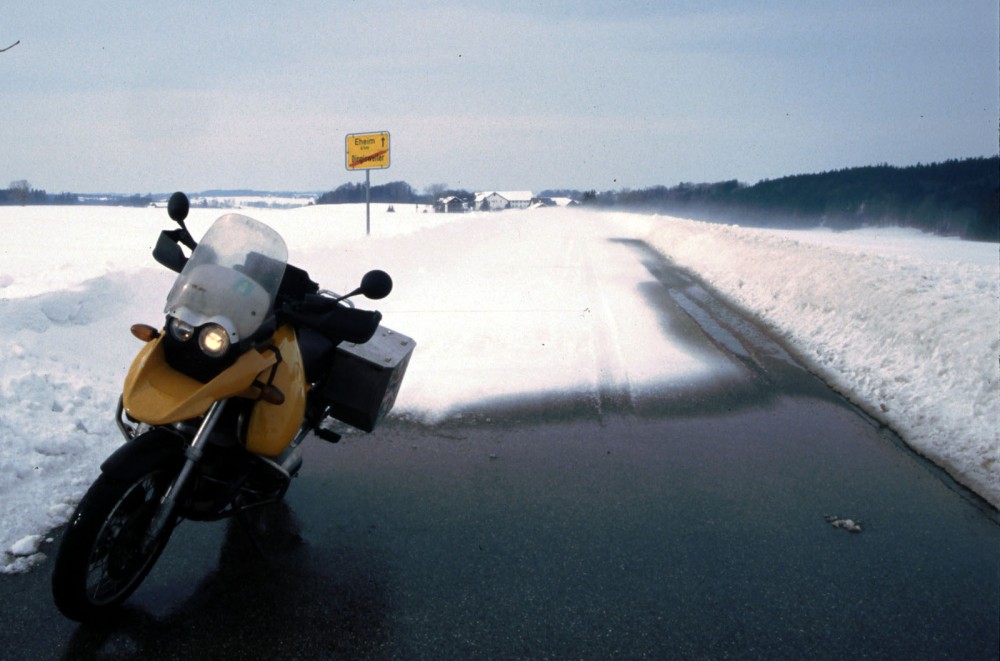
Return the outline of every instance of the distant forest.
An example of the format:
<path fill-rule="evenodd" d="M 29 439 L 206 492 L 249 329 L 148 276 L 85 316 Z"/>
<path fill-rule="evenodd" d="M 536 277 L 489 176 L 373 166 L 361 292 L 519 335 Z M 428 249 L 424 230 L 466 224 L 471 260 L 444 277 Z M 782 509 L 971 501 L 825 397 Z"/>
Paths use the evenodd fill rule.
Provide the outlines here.
<path fill-rule="evenodd" d="M 841 230 L 869 226 L 906 226 L 937 234 L 977 240 L 1000 241 L 1000 156 L 945 161 L 941 163 L 903 167 L 884 165 L 850 168 L 823 173 L 790 176 L 749 185 L 733 180 L 714 183 L 682 183 L 674 187 L 658 186 L 637 190 L 581 191 L 570 189 L 540 191 L 537 198 L 568 197 L 590 207 L 673 214 L 696 219 L 762 227 L 805 228 L 823 226 Z M 453 196 L 472 201 L 473 192 L 447 189 L 444 185 L 434 186 L 429 194 L 419 195 L 405 181 L 370 187 L 371 202 L 383 203 L 430 203 L 441 197 Z M 352 203 L 365 201 L 364 184 L 349 183 L 319 197 L 317 204 Z"/>
<path fill-rule="evenodd" d="M 24 180 L 13 181 L 7 189 L 0 189 L 0 206 L 29 205 L 84 205 L 89 204 L 98 205 L 143 207 L 151 205 L 154 198 L 150 195 L 84 195 L 64 192 L 57 194 L 49 194 L 43 189 L 32 188 L 28 181 Z"/>
<path fill-rule="evenodd" d="M 975 158 L 906 167 L 883 165 L 845 169 L 817 174 L 799 175 L 763 181 L 749 187 L 734 180 L 708 184 L 683 183 L 671 188 L 660 186 L 644 189 L 585 193 L 580 201 L 589 205 L 669 213 L 699 219 L 767 227 L 826 227 L 846 229 L 868 226 L 904 226 L 939 234 L 978 240 L 1000 241 L 1000 157 Z"/>
<path fill-rule="evenodd" d="M 407 182 L 397 181 L 386 184 L 370 186 L 370 202 L 379 203 L 417 203 L 431 204 L 435 198 L 433 194 L 419 195 Z M 366 202 L 365 184 L 359 183 L 346 183 L 332 191 L 324 193 L 317 198 L 315 204 L 333 204 Z M 464 193 L 471 197 L 471 193 Z"/>
<path fill-rule="evenodd" d="M 905 226 L 939 234 L 977 240 L 1000 241 L 1000 156 L 951 160 L 941 163 L 903 167 L 880 165 L 845 169 L 815 174 L 795 175 L 748 185 L 735 180 L 712 183 L 681 183 L 672 187 L 656 186 L 639 190 L 623 189 L 615 191 L 544 190 L 537 193 L 537 198 L 570 197 L 585 206 L 677 215 L 697 219 L 764 227 L 805 228 L 823 226 L 835 229 L 846 229 L 868 226 Z M 8 189 L 0 189 L 0 205 L 59 204 L 98 204 L 126 206 L 147 206 L 157 198 L 151 195 L 101 196 L 64 193 L 51 195 L 22 181 L 13 181 Z M 453 196 L 472 201 L 474 192 L 450 189 L 442 183 L 430 187 L 421 195 L 403 180 L 370 187 L 371 203 L 408 204 L 429 204 L 442 197 Z M 315 204 L 359 203 L 365 201 L 365 186 L 361 183 L 347 183 L 319 196 Z"/>

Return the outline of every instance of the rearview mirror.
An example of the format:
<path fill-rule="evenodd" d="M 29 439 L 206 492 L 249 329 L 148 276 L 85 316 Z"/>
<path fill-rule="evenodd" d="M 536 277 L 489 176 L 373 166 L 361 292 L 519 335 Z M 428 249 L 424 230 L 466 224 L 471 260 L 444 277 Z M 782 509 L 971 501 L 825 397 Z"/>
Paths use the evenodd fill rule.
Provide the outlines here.
<path fill-rule="evenodd" d="M 391 277 L 385 272 L 381 270 L 373 270 L 368 272 L 363 276 L 359 290 L 366 298 L 375 300 L 385 298 L 392 291 L 393 283 Z"/>
<path fill-rule="evenodd" d="M 188 215 L 190 210 L 190 202 L 185 193 L 179 191 L 172 194 L 168 201 L 168 215 L 181 227 L 181 233 L 176 239 L 192 250 L 197 246 L 197 242 L 193 238 L 187 228 L 184 221 Z"/>
<path fill-rule="evenodd" d="M 188 197 L 182 192 L 179 191 L 172 194 L 168 202 L 168 216 L 184 228 L 184 222 L 190 210 L 190 203 Z"/>

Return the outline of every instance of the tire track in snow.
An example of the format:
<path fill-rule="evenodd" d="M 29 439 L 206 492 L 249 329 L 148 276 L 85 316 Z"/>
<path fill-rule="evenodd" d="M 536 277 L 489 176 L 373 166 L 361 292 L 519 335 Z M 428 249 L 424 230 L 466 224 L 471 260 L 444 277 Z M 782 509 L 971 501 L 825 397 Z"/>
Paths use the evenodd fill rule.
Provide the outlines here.
<path fill-rule="evenodd" d="M 625 356 L 622 350 L 623 335 L 621 327 L 622 319 L 627 318 L 623 311 L 613 308 L 611 294 L 603 278 L 599 277 L 594 254 L 598 251 L 598 243 L 592 234 L 585 238 L 575 237 L 575 244 L 582 245 L 583 271 L 586 291 L 595 293 L 595 297 L 589 308 L 590 312 L 589 319 L 595 365 L 596 389 L 594 393 L 596 409 L 599 417 L 612 413 L 635 412 L 635 398 Z M 606 250 L 615 246 L 601 238 L 600 247 Z M 611 264 L 613 260 L 601 260 L 601 264 Z"/>

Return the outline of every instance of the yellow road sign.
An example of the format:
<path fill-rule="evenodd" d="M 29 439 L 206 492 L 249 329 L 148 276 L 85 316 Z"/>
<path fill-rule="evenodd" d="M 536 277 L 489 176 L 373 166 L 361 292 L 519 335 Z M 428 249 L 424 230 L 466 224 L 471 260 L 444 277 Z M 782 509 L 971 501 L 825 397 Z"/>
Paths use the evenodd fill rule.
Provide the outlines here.
<path fill-rule="evenodd" d="M 348 134 L 346 138 L 346 169 L 351 170 L 383 169 L 389 167 L 390 161 L 390 136 L 388 131 L 381 132 Z"/>

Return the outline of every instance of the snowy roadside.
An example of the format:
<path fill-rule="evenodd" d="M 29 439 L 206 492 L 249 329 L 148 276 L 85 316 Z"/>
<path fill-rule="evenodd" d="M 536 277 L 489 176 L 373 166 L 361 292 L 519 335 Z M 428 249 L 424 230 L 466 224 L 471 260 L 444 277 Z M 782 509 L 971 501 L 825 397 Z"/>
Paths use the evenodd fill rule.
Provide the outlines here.
<path fill-rule="evenodd" d="M 997 427 L 1000 422 L 999 270 L 997 245 L 963 242 L 901 230 L 843 232 L 757 230 L 663 217 L 567 209 L 481 214 L 378 213 L 372 239 L 364 236 L 363 209 L 347 206 L 245 212 L 275 227 L 286 239 L 296 261 L 327 287 L 351 286 L 366 268 L 379 265 L 398 275 L 397 290 L 379 306 L 395 327 L 418 338 L 420 348 L 411 363 L 398 411 L 431 422 L 476 399 L 561 390 L 592 391 L 608 380 L 640 387 L 678 374 L 699 375 L 699 366 L 665 339 L 655 320 L 647 324 L 639 286 L 650 274 L 626 251 L 601 252 L 609 237 L 643 239 L 774 328 L 828 382 L 902 435 L 906 442 L 1000 509 Z M 131 323 L 162 319 L 163 298 L 173 275 L 153 265 L 148 254 L 159 230 L 170 225 L 161 209 L 0 208 L 0 366 L 0 573 L 26 570 L 45 559 L 47 532 L 66 521 L 104 459 L 121 441 L 112 419 L 122 380 L 139 343 L 127 331 Z M 219 211 L 193 213 L 192 231 L 202 234 Z M 654 347 L 661 359 L 647 360 Z"/>
<path fill-rule="evenodd" d="M 996 245 L 965 242 L 896 229 L 847 232 L 761 230 L 661 217 L 647 239 L 660 253 L 691 271 L 771 326 L 832 386 L 899 433 L 910 446 L 944 468 L 956 479 L 1000 509 L 1000 364 L 1000 267 Z"/>

